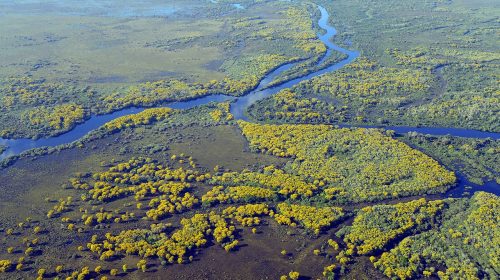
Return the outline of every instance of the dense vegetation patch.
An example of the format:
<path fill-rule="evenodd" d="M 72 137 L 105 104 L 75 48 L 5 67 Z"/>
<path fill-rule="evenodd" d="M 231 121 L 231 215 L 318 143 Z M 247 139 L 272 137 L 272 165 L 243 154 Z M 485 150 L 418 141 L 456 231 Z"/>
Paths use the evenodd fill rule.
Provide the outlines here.
<path fill-rule="evenodd" d="M 273 216 L 278 223 L 294 226 L 298 223 L 309 230 L 313 230 L 315 234 L 319 234 L 321 229 L 331 226 L 331 224 L 344 216 L 343 209 L 338 207 L 316 207 L 304 205 L 298 205 L 283 203 L 277 205 L 278 213 Z"/>
<path fill-rule="evenodd" d="M 55 82 L 49 82 L 25 77 L 23 78 L 12 78 L 0 83 L 0 119 L 2 124 L 0 127 L 0 137 L 7 137 L 20 136 L 24 137 L 44 135 L 52 135 L 72 129 L 77 124 L 82 122 L 89 117 L 89 111 L 82 106 L 84 100 L 95 94 L 89 89 L 80 89 Z"/>
<path fill-rule="evenodd" d="M 392 242 L 412 232 L 418 232 L 424 230 L 432 225 L 436 223 L 435 218 L 444 206 L 444 202 L 440 200 L 434 201 L 426 201 L 424 198 L 405 203 L 401 203 L 394 205 L 379 205 L 362 208 L 357 214 L 353 222 L 353 225 L 344 229 L 344 241 L 350 250 L 350 255 L 357 253 L 361 255 L 373 253 L 384 249 Z"/>
<path fill-rule="evenodd" d="M 260 120 L 267 120 L 276 121 L 285 120 L 291 122 L 325 122 L 332 123 L 355 122 L 363 121 L 366 116 L 378 114 L 380 106 L 386 106 L 396 107 L 414 100 L 422 99 L 433 82 L 432 77 L 427 73 L 421 70 L 404 69 L 399 67 L 385 67 L 365 58 L 359 58 L 354 62 L 337 71 L 323 75 L 301 83 L 290 90 L 286 90 L 272 97 L 256 103 L 250 110 L 250 115 Z"/>
<path fill-rule="evenodd" d="M 428 231 L 404 239 L 393 249 L 382 254 L 380 258 L 374 259 L 374 265 L 389 277 L 396 277 L 400 279 L 408 279 L 420 275 L 436 275 L 441 279 L 496 279 L 500 272 L 499 256 L 500 250 L 500 233 L 498 225 L 498 214 L 500 210 L 500 198 L 490 193 L 478 192 L 470 199 L 465 199 L 448 202 L 450 206 L 443 215 L 443 221 L 441 225 Z"/>
<path fill-rule="evenodd" d="M 261 152 L 295 159 L 289 166 L 292 171 L 303 177 L 323 181 L 323 196 L 328 200 L 335 200 L 341 202 L 356 201 L 369 201 L 427 193 L 435 193 L 444 191 L 454 184 L 456 179 L 453 173 L 445 169 L 436 161 L 424 154 L 374 129 L 338 129 L 325 125 L 261 125 L 243 122 L 239 122 L 243 133 L 250 143 L 251 147 Z"/>
<path fill-rule="evenodd" d="M 343 122 L 345 113 L 342 107 L 334 106 L 318 98 L 312 98 L 310 99 L 302 98 L 296 93 L 289 90 L 284 90 L 274 95 L 272 98 L 261 100 L 251 105 L 248 111 L 251 118 L 260 121 L 287 122 L 300 123 L 304 122 L 311 123 L 326 123 Z"/>
<path fill-rule="evenodd" d="M 498 163 L 500 162 L 500 141 L 491 139 L 482 139 L 466 138 L 446 136 L 434 136 L 412 133 L 404 136 L 402 140 L 406 141 L 412 145 L 424 150 L 430 155 L 454 171 L 460 172 L 466 176 L 470 181 L 478 184 L 482 184 L 484 180 L 500 182 L 500 167 Z"/>

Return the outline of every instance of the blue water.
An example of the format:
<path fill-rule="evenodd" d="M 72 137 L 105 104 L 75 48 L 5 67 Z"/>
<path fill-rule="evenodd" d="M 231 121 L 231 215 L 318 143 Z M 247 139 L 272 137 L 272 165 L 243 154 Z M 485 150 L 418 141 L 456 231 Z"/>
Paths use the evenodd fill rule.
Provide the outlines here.
<path fill-rule="evenodd" d="M 458 180 L 457 186 L 451 189 L 445 193 L 445 196 L 450 197 L 462 197 L 467 191 L 469 194 L 473 194 L 475 192 L 481 191 L 493 193 L 500 196 L 500 185 L 495 181 L 488 181 L 481 185 L 476 184 L 469 181 L 467 179 L 462 173 L 456 172 L 456 176 Z"/>
<path fill-rule="evenodd" d="M 327 47 L 327 52 L 317 64 L 322 65 L 335 51 L 348 55 L 345 59 L 335 64 L 304 76 L 290 80 L 279 85 L 268 87 L 271 82 L 277 77 L 294 66 L 297 62 L 284 64 L 267 74 L 260 82 L 256 88 L 246 95 L 238 98 L 224 95 L 213 95 L 187 101 L 180 101 L 165 105 L 175 109 L 188 109 L 213 102 L 233 101 L 230 110 L 235 119 L 249 120 L 245 113 L 248 107 L 257 101 L 275 94 L 283 89 L 289 88 L 301 82 L 339 69 L 355 60 L 359 56 L 359 52 L 345 49 L 334 44 L 331 40 L 337 33 L 336 29 L 328 24 L 329 14 L 323 7 L 319 6 L 321 14 L 318 25 L 326 32 L 318 37 Z M 66 133 L 50 138 L 34 140 L 30 139 L 0 139 L 0 145 L 8 146 L 7 150 L 0 155 L 0 160 L 19 154 L 30 149 L 48 146 L 52 147 L 73 142 L 83 137 L 89 132 L 118 117 L 140 112 L 145 109 L 132 107 L 105 115 L 95 116 Z M 374 126 L 356 126 L 367 128 L 382 128 L 392 130 L 399 134 L 413 131 L 425 134 L 438 135 L 449 135 L 461 137 L 500 139 L 500 133 L 486 132 L 474 130 L 457 128 L 415 127 L 398 126 L 394 127 Z M 476 185 L 467 181 L 465 177 L 459 175 L 459 182 L 457 187 L 446 194 L 453 196 L 460 196 L 466 186 L 473 186 L 473 191 L 485 189 L 500 195 L 500 186 L 495 182 L 488 182 L 483 186 Z M 340 125 L 344 127 L 351 127 L 348 125 Z"/>
<path fill-rule="evenodd" d="M 105 115 L 94 116 L 87 121 L 77 126 L 71 131 L 55 137 L 39 139 L 38 140 L 26 139 L 6 139 L 0 138 L 0 145 L 8 146 L 7 150 L 0 155 L 0 160 L 4 159 L 10 156 L 17 155 L 23 152 L 34 148 L 45 147 L 47 146 L 52 147 L 73 142 L 85 136 L 88 132 L 93 130 L 116 118 L 127 115 L 138 113 L 144 110 L 143 108 L 130 108 Z"/>
<path fill-rule="evenodd" d="M 246 8 L 242 5 L 238 3 L 234 3 L 236 4 L 231 4 L 237 9 L 244 9 Z"/>
<path fill-rule="evenodd" d="M 245 9 L 246 7 L 239 3 L 232 3 L 234 4 L 230 4 L 234 7 L 239 10 Z M 218 1 L 216 0 L 209 0 L 210 2 L 214 4 L 218 4 Z"/>

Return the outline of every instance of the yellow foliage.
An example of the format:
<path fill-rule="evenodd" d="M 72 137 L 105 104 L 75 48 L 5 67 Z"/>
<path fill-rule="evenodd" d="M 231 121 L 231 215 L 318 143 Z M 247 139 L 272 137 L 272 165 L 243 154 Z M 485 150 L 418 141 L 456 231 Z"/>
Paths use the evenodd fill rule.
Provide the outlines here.
<path fill-rule="evenodd" d="M 11 269 L 13 265 L 11 261 L 9 260 L 0 260 L 0 272 L 5 272 L 10 270 Z"/>
<path fill-rule="evenodd" d="M 412 229 L 426 222 L 433 220 L 434 218 L 444 206 L 443 200 L 427 201 L 423 198 L 404 203 L 400 203 L 393 205 L 383 205 L 369 206 L 362 209 L 358 213 L 354 220 L 349 232 L 344 238 L 344 242 L 350 247 L 356 248 L 358 254 L 367 254 L 385 247 L 388 243 Z M 386 224 L 384 221 L 388 221 L 392 225 L 388 228 L 385 228 Z M 381 216 L 384 216 L 383 221 L 378 222 Z"/>
<path fill-rule="evenodd" d="M 300 223 L 306 228 L 312 230 L 317 234 L 323 229 L 327 227 L 344 216 L 343 209 L 338 207 L 322 207 L 322 208 L 304 205 L 296 205 L 284 203 L 280 203 L 277 207 L 279 214 L 275 214 L 274 219 L 281 224 L 292 225 L 294 221 Z"/>
<path fill-rule="evenodd" d="M 225 188 L 221 186 L 216 186 L 202 196 L 202 202 L 210 204 L 217 202 L 222 203 L 226 203 L 242 201 L 255 200 L 263 200 L 272 198 L 276 195 L 274 191 L 268 189 L 257 187 L 245 186 L 241 186 L 229 187 Z"/>
<path fill-rule="evenodd" d="M 268 205 L 264 204 L 246 204 L 237 207 L 235 206 L 230 206 L 223 210 L 223 216 L 229 218 L 234 219 L 244 226 L 252 226 L 260 224 L 259 216 L 268 215 L 269 211 Z"/>
<path fill-rule="evenodd" d="M 74 125 L 83 121 L 86 115 L 86 114 L 82 106 L 74 104 L 62 104 L 52 108 L 46 107 L 37 107 L 27 112 L 25 116 L 29 121 L 33 125 L 37 125 L 47 126 L 55 130 L 67 130 L 73 127 Z"/>
<path fill-rule="evenodd" d="M 121 130 L 125 128 L 131 127 L 135 127 L 141 125 L 145 125 L 150 124 L 154 122 L 163 120 L 167 118 L 173 114 L 175 111 L 174 109 L 164 107 L 166 108 L 155 108 L 147 109 L 139 113 L 125 116 L 117 118 L 105 124 L 103 127 L 106 131 L 112 132 Z"/>
<path fill-rule="evenodd" d="M 295 198 L 302 197 L 311 197 L 319 187 L 317 185 L 305 182 L 302 178 L 296 175 L 289 174 L 272 166 L 268 166 L 264 168 L 264 173 L 246 171 L 225 173 L 219 176 L 214 176 L 211 181 L 216 184 L 233 185 L 247 184 L 254 186 L 260 186 L 274 190 L 275 190 L 280 194 L 289 197 L 295 194 Z"/>
<path fill-rule="evenodd" d="M 328 199 L 335 199 L 343 201 L 363 201 L 386 198 L 390 196 L 406 196 L 412 194 L 442 192 L 455 183 L 456 178 L 453 173 L 440 166 L 437 161 L 422 153 L 374 129 L 337 129 L 327 125 L 262 125 L 238 121 L 243 133 L 250 142 L 251 147 L 262 152 L 282 157 L 293 157 L 292 169 L 305 178 L 310 178 L 325 181 L 326 188 L 337 188 L 328 190 L 325 194 Z"/>

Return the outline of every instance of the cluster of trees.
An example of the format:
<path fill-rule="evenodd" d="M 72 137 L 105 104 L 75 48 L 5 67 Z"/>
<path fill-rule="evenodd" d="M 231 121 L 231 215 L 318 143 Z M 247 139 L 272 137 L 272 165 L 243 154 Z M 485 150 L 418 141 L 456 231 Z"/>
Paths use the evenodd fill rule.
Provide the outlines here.
<path fill-rule="evenodd" d="M 400 279 L 409 279 L 417 275 L 437 276 L 441 279 L 496 279 L 500 273 L 500 234 L 498 216 L 500 209 L 500 198 L 494 194 L 482 192 L 478 192 L 472 198 L 447 201 L 449 207 L 443 214 L 443 220 L 440 226 L 419 234 L 405 238 L 393 249 L 382 254 L 380 258 L 371 258 L 374 265 L 388 276 Z"/>
<path fill-rule="evenodd" d="M 61 91 L 65 87 L 59 83 L 50 83 L 43 80 L 38 80 L 28 77 L 17 77 L 8 79 L 2 82 L 0 89 L 2 100 L 2 109 L 6 110 L 16 105 L 54 105 L 54 100 Z"/>
<path fill-rule="evenodd" d="M 267 204 L 260 203 L 262 204 L 247 204 L 239 206 L 230 206 L 224 209 L 222 213 L 224 217 L 235 220 L 243 226 L 252 226 L 259 225 L 260 221 L 259 217 L 269 215 L 273 215 L 273 210 L 270 210 Z"/>
<path fill-rule="evenodd" d="M 164 102 L 182 100 L 200 97 L 209 94 L 211 88 L 217 86 L 213 83 L 201 84 L 192 84 L 178 80 L 160 80 L 153 82 L 148 82 L 137 85 L 131 86 L 124 92 L 116 92 L 103 96 L 100 101 L 99 105 L 102 111 L 111 111 L 132 106 L 152 106 Z"/>
<path fill-rule="evenodd" d="M 325 123 L 342 122 L 343 118 L 342 113 L 343 109 L 329 104 L 328 103 L 317 98 L 302 98 L 296 93 L 288 89 L 285 89 L 272 97 L 261 100 L 253 104 L 248 110 L 250 116 L 254 119 L 261 121 L 271 120 L 277 122 Z"/>
<path fill-rule="evenodd" d="M 156 221 L 163 218 L 169 214 L 179 213 L 187 209 L 191 209 L 198 204 L 199 200 L 195 196 L 188 192 L 184 193 L 183 196 L 172 194 L 168 194 L 168 192 L 158 197 L 151 199 L 148 205 L 151 209 L 146 212 L 146 216 L 151 219 Z"/>
<path fill-rule="evenodd" d="M 296 271 L 291 271 L 287 274 L 289 275 L 284 275 L 280 276 L 280 280 L 298 280 L 300 276 L 300 273 Z"/>
<path fill-rule="evenodd" d="M 381 95 L 402 96 L 409 95 L 429 90 L 431 78 L 429 74 L 421 70 L 394 68 L 381 66 L 374 62 L 365 58 L 361 58 L 339 70 L 326 75 L 322 75 L 297 86 L 299 90 L 306 88 L 314 93 L 335 97 L 349 98 L 349 96 L 366 97 Z"/>
<path fill-rule="evenodd" d="M 323 55 L 326 51 L 326 46 L 319 40 L 315 31 L 311 28 L 314 24 L 308 10 L 303 7 L 291 7 L 282 13 L 286 15 L 286 20 L 284 24 L 288 27 L 288 32 L 281 32 L 273 36 L 281 36 L 285 38 L 290 38 L 297 42 L 297 46 L 301 49 L 306 52 L 314 55 L 319 56 Z"/>
<path fill-rule="evenodd" d="M 7 227 L 0 229 L 0 232 L 4 233 L 2 240 L 2 249 L 0 252 L 0 273 L 28 271 L 38 265 L 36 257 L 43 254 L 45 249 L 44 247 L 47 243 L 48 238 L 47 231 L 40 220 L 28 216 L 23 220 L 15 225 L 7 228 L 8 222 L 2 225 Z M 5 276 L 3 277 L 7 279 L 9 277 Z"/>
<path fill-rule="evenodd" d="M 103 125 L 102 130 L 103 128 L 106 132 L 113 133 L 119 131 L 125 128 L 134 127 L 141 125 L 146 125 L 150 124 L 154 122 L 164 120 L 172 115 L 177 111 L 167 107 L 162 108 L 155 108 L 147 109 L 139 113 L 125 116 L 117 118 Z"/>
<path fill-rule="evenodd" d="M 66 131 L 71 129 L 77 124 L 82 122 L 89 115 L 85 111 L 83 107 L 75 104 L 67 103 L 68 104 L 57 105 L 53 107 L 48 107 L 42 106 L 29 110 L 24 113 L 23 118 L 29 122 L 33 126 L 46 128 L 57 131 Z"/>
<path fill-rule="evenodd" d="M 0 260 L 0 272 L 5 272 L 10 271 L 13 266 L 12 261 L 8 260 Z"/>
<path fill-rule="evenodd" d="M 449 92 L 442 98 L 435 99 L 432 103 L 424 104 L 410 108 L 409 110 L 402 110 L 392 114 L 387 113 L 388 119 L 395 119 L 394 122 L 401 120 L 410 125 L 440 126 L 447 127 L 462 127 L 489 131 L 500 132 L 500 125 L 498 121 L 497 113 L 500 109 L 500 99 L 498 96 L 498 89 L 491 87 L 479 92 L 477 88 L 461 91 Z"/>
<path fill-rule="evenodd" d="M 0 136 L 7 137 L 37 137 L 43 135 L 55 135 L 71 129 L 77 124 L 86 119 L 89 115 L 86 104 L 83 100 L 88 97 L 94 95 L 93 91 L 88 88 L 80 89 L 60 83 L 53 83 L 43 80 L 38 80 L 28 77 L 18 77 L 0 81 L 0 109 L 1 113 Z"/>
<path fill-rule="evenodd" d="M 73 187 L 85 191 L 80 198 L 84 201 L 108 202 L 133 196 L 136 201 L 149 200 L 145 216 L 153 220 L 159 220 L 170 214 L 178 213 L 196 206 L 199 201 L 194 195 L 188 192 L 191 188 L 190 182 L 200 182 L 210 178 L 210 174 L 205 174 L 181 167 L 174 169 L 159 164 L 149 158 L 134 158 L 128 161 L 111 166 L 107 171 L 97 172 L 82 178 L 74 178 L 70 180 Z M 120 222 L 129 220 L 128 216 L 122 216 L 115 217 L 110 213 L 106 213 L 103 218 L 95 217 L 97 222 L 116 221 Z M 48 216 L 51 217 L 68 209 L 66 201 L 62 202 L 49 212 Z M 94 221 L 94 215 L 86 215 L 82 218 L 86 225 L 92 225 Z M 140 201 L 137 208 L 146 209 Z M 181 156 L 178 161 L 184 161 Z M 190 164 L 194 164 L 191 159 Z"/>
<path fill-rule="evenodd" d="M 121 223 L 147 217 L 155 221 L 167 215 L 181 212 L 197 206 L 197 198 L 189 193 L 193 182 L 215 184 L 222 181 L 226 187 L 217 187 L 233 202 L 255 199 L 276 200 L 279 191 L 312 195 L 312 191 L 323 185 L 323 182 L 308 183 L 273 166 L 267 166 L 260 172 L 237 172 L 220 173 L 212 178 L 210 174 L 191 170 L 181 167 L 174 169 L 158 163 L 150 158 L 133 158 L 128 161 L 110 164 L 101 163 L 108 168 L 104 171 L 91 173 L 78 173 L 69 181 L 75 189 L 83 192 L 82 201 L 91 201 L 92 208 L 80 207 L 82 217 L 76 219 L 63 216 L 60 221 L 68 224 L 69 229 L 77 228 L 81 232 L 101 223 Z M 247 227 L 259 225 L 263 216 L 270 216 L 280 221 L 280 215 L 319 234 L 320 230 L 341 218 L 344 214 L 343 209 L 334 207 L 316 208 L 312 206 L 280 204 L 275 211 L 264 203 L 230 206 L 219 211 L 195 214 L 188 218 L 182 219 L 180 228 L 174 230 L 171 224 L 153 222 L 149 228 L 142 228 L 122 230 L 116 235 L 109 232 L 103 237 L 95 234 L 86 246 L 89 251 L 96 253 L 101 261 L 114 261 L 125 255 L 136 255 L 142 258 L 157 258 L 163 263 L 183 263 L 190 262 L 195 251 L 205 246 L 212 241 L 219 244 L 228 252 L 238 247 L 235 223 Z M 126 198 L 134 198 L 137 202 L 137 212 L 108 211 L 94 204 L 113 207 L 109 203 Z M 78 205 L 70 197 L 57 202 L 49 216 L 56 217 Z M 195 167 L 194 159 L 173 155 L 170 160 Z M 140 269 L 147 271 L 147 264 L 141 264 Z M 205 200 L 211 191 L 202 196 Z M 258 232 L 253 227 L 252 232 Z"/>
<path fill-rule="evenodd" d="M 385 52 L 391 56 L 396 59 L 396 64 L 402 65 L 413 68 L 420 68 L 430 70 L 440 65 L 450 64 L 448 63 L 452 62 L 448 60 L 441 57 L 436 56 L 433 50 L 421 46 L 406 50 L 401 50 L 397 48 L 391 49 L 387 49 Z"/>
<path fill-rule="evenodd" d="M 81 219 L 84 225 L 89 226 L 96 225 L 94 224 L 108 223 L 115 222 L 113 223 L 129 222 L 135 220 L 135 213 L 131 212 L 126 212 L 122 214 L 116 214 L 112 212 L 106 211 L 101 208 L 98 212 L 94 213 L 86 213 L 82 214 Z M 69 223 L 67 228 L 70 230 L 74 230 L 74 224 L 71 223 L 71 219 L 67 217 L 60 218 L 63 223 Z"/>
<path fill-rule="evenodd" d="M 261 79 L 267 74 L 276 68 L 283 64 L 297 60 L 297 58 L 290 58 L 284 55 L 278 54 L 256 54 L 254 55 L 246 55 L 239 57 L 235 60 L 226 60 L 221 67 L 227 73 L 227 77 L 220 81 L 219 85 L 224 92 L 234 95 L 242 95 L 258 86 Z"/>
<path fill-rule="evenodd" d="M 431 201 L 427 201 L 423 198 L 413 201 L 391 205 L 381 205 L 369 206 L 361 209 L 357 214 L 351 226 L 344 228 L 341 233 L 348 249 L 346 255 L 360 254 L 361 255 L 372 254 L 383 250 L 389 243 L 410 233 L 421 231 L 428 228 L 432 225 L 436 224 L 436 218 L 445 206 L 445 202 L 441 200 Z"/>
<path fill-rule="evenodd" d="M 210 174 L 182 168 L 174 169 L 160 164 L 149 158 L 134 158 L 125 162 L 111 164 L 106 171 L 91 173 L 79 173 L 69 181 L 77 190 L 83 191 L 82 200 L 107 205 L 113 201 L 133 197 L 137 202 L 138 213 L 105 211 L 104 207 L 80 208 L 83 213 L 80 219 L 75 220 L 62 216 L 61 221 L 67 224 L 72 231 L 76 226 L 81 233 L 83 228 L 106 223 L 115 223 L 128 222 L 137 218 L 148 217 L 154 220 L 158 220 L 168 213 L 173 214 L 197 206 L 197 198 L 187 192 L 191 187 L 191 182 L 206 182 L 211 178 Z M 183 263 L 192 261 L 192 253 L 212 241 L 219 244 L 227 251 L 234 250 L 238 244 L 234 222 L 244 226 L 260 225 L 260 216 L 275 215 L 266 204 L 246 204 L 222 209 L 219 213 L 209 212 L 194 215 L 181 221 L 181 227 L 173 232 L 170 224 L 150 224 L 150 228 L 142 228 L 123 230 L 115 235 L 108 232 L 104 238 L 95 234 L 86 246 L 91 252 L 98 254 L 101 261 L 113 261 L 124 255 L 136 255 L 142 258 L 157 258 L 163 263 Z M 51 212 L 50 217 L 55 217 L 77 205 L 70 198 L 60 200 Z M 259 187 L 235 187 L 228 187 L 234 190 L 231 194 L 236 198 L 245 196 L 246 190 Z M 173 155 L 170 160 L 195 165 L 192 158 Z M 147 269 L 147 263 L 137 266 L 145 272 Z M 261 188 L 273 193 L 269 188 Z M 109 272 L 116 275 L 117 271 Z M 107 166 L 106 162 L 101 165 Z"/>
<path fill-rule="evenodd" d="M 496 279 L 499 273 L 499 257 L 500 246 L 498 241 L 500 234 L 497 215 L 500 208 L 500 198 L 492 193 L 478 192 L 471 198 L 451 199 L 429 201 L 422 199 L 391 205 L 376 205 L 366 207 L 357 212 L 352 225 L 343 227 L 337 234 L 345 243 L 344 249 L 335 256 L 340 266 L 340 273 L 355 255 L 368 255 L 373 265 L 388 277 L 394 279 L 412 279 L 423 276 L 444 279 Z M 339 265 L 333 264 L 324 268 L 323 275 L 329 279 L 333 279 Z M 340 249 L 338 243 L 328 239 L 328 244 L 336 250 Z"/>
<path fill-rule="evenodd" d="M 442 65 L 447 67 L 434 71 L 443 78 L 445 88 L 441 89 L 442 93 L 430 102 L 413 106 L 407 110 L 400 110 L 393 112 L 387 112 L 388 117 L 392 122 L 401 121 L 407 124 L 413 124 L 433 126 L 456 127 L 465 127 L 493 131 L 500 131 L 500 127 L 495 112 L 499 111 L 500 105 L 498 96 L 496 71 L 499 57 L 496 53 L 481 50 L 437 48 L 424 48 L 420 47 L 404 51 L 392 50 L 388 52 L 395 57 L 399 63 L 409 64 L 415 68 L 430 68 Z M 418 61 L 411 60 L 408 63 L 408 57 L 414 57 L 418 57 Z"/>
<path fill-rule="evenodd" d="M 277 78 L 270 82 L 268 86 L 270 87 L 282 84 L 287 81 L 306 76 L 311 73 L 319 71 L 339 62 L 349 57 L 345 54 L 340 52 L 334 52 L 328 57 L 320 64 L 318 63 L 325 57 L 319 56 L 314 56 L 310 58 L 301 61 L 297 63 L 290 68 L 282 72 Z"/>
<path fill-rule="evenodd" d="M 259 216 L 267 215 L 271 212 L 266 204 L 248 204 L 235 207 L 231 206 L 223 210 L 221 214 L 210 212 L 206 214 L 195 214 L 190 218 L 182 219 L 181 224 L 181 228 L 175 231 L 169 237 L 166 232 L 171 228 L 171 224 L 151 224 L 150 229 L 135 229 L 122 231 L 118 235 L 114 235 L 107 233 L 105 239 L 99 242 L 96 234 L 87 245 L 88 249 L 100 255 L 101 260 L 111 260 L 115 257 L 121 254 L 132 255 L 137 255 L 144 258 L 153 257 L 157 257 L 168 263 L 183 263 L 192 260 L 192 255 L 190 255 L 193 251 L 206 245 L 209 240 L 213 240 L 220 245 L 227 251 L 233 250 L 237 246 L 238 242 L 235 236 L 235 226 L 231 225 L 233 219 L 244 226 L 251 226 L 260 224 Z"/>
<path fill-rule="evenodd" d="M 218 103 L 217 106 L 218 108 L 214 110 L 209 112 L 209 114 L 212 118 L 214 121 L 218 123 L 222 121 L 225 122 L 230 121 L 234 119 L 234 117 L 230 112 L 230 103 L 228 102 L 221 102 L 223 103 Z"/>
<path fill-rule="evenodd" d="M 49 218 L 57 217 L 62 213 L 66 212 L 70 210 L 72 205 L 73 199 L 72 197 L 68 197 L 65 199 L 63 198 L 59 199 L 57 204 L 55 205 L 48 211 L 47 216 Z"/>
<path fill-rule="evenodd" d="M 459 64 L 463 67 L 479 70 L 484 67 L 488 67 L 488 63 L 494 63 L 500 59 L 500 57 L 497 53 L 489 51 L 465 49 L 419 46 L 410 49 L 402 50 L 395 48 L 386 50 L 386 53 L 396 59 L 397 64 L 412 68 L 419 68 L 431 70 L 441 65 Z"/>
<path fill-rule="evenodd" d="M 411 148 L 407 145 L 394 139 L 375 129 L 338 129 L 325 125 L 260 125 L 240 121 L 239 124 L 245 137 L 249 140 L 251 147 L 256 150 L 282 157 L 291 157 L 295 160 L 289 165 L 292 170 L 304 178 L 322 181 L 325 188 L 333 187 L 342 188 L 337 193 L 329 191 L 324 195 L 330 200 L 334 199 L 340 202 L 355 201 L 370 201 L 393 197 L 407 196 L 416 194 L 444 192 L 456 182 L 455 174 L 445 169 L 435 160 L 419 151 Z"/>
<path fill-rule="evenodd" d="M 276 197 L 276 192 L 272 190 L 266 188 L 250 186 L 234 186 L 230 187 L 216 186 L 209 191 L 203 195 L 201 200 L 203 204 L 212 205 L 218 203 L 235 203 L 241 201 L 248 202 L 264 200 L 271 200 Z"/>
<path fill-rule="evenodd" d="M 156 257 L 167 263 L 183 263 L 192 261 L 192 257 L 191 253 L 198 248 L 205 246 L 210 238 L 212 239 L 223 247 L 228 251 L 236 247 L 238 243 L 234 235 L 235 231 L 235 227 L 229 224 L 224 217 L 213 212 L 206 214 L 195 214 L 190 218 L 185 218 L 181 220 L 181 228 L 173 232 L 170 236 L 165 233 L 171 224 L 152 224 L 149 229 L 135 229 L 122 231 L 118 235 L 106 234 L 106 238 L 100 242 L 97 237 L 87 244 L 87 248 L 103 257 L 107 260 L 114 256 L 122 254 L 129 255 L 137 255 L 143 258 Z"/>
<path fill-rule="evenodd" d="M 295 199 L 311 197 L 315 194 L 319 187 L 324 185 L 324 182 L 318 180 L 312 183 L 307 182 L 299 176 L 285 172 L 284 170 L 271 166 L 267 166 L 263 168 L 262 172 L 253 172 L 248 170 L 241 172 L 227 172 L 217 176 L 213 176 L 210 182 L 214 184 L 220 184 L 226 186 L 235 186 L 243 184 L 251 186 L 268 188 L 287 198 Z"/>
<path fill-rule="evenodd" d="M 332 223 L 341 219 L 345 214 L 342 208 L 338 207 L 317 207 L 305 205 L 283 203 L 277 204 L 277 212 L 274 216 L 274 219 L 280 224 L 295 226 L 299 224 L 305 228 L 314 231 L 315 234 L 319 234 L 321 230 L 331 226 Z"/>

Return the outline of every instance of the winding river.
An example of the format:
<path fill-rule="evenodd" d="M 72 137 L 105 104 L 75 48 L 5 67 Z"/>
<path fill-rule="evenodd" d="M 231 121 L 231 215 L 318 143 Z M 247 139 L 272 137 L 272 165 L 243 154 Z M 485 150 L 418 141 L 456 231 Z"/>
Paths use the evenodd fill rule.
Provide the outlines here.
<path fill-rule="evenodd" d="M 248 107 L 257 101 L 275 94 L 283 89 L 291 87 L 301 82 L 329 72 L 335 71 L 352 62 L 359 56 L 359 52 L 345 49 L 334 44 L 331 40 L 337 33 L 336 29 L 328 24 L 329 15 L 325 8 L 318 6 L 321 13 L 318 25 L 326 32 L 318 37 L 327 47 L 327 51 L 323 58 L 318 62 L 318 66 L 323 64 L 335 51 L 345 54 L 347 58 L 320 70 L 275 86 L 268 86 L 273 80 L 285 71 L 294 66 L 298 62 L 285 64 L 272 71 L 264 77 L 256 88 L 246 95 L 241 97 L 236 97 L 218 94 L 187 101 L 169 103 L 164 105 L 176 109 L 188 109 L 213 102 L 233 101 L 230 110 L 236 119 L 249 121 L 245 113 Z M 48 146 L 52 147 L 73 142 L 81 138 L 91 131 L 116 118 L 141 112 L 146 108 L 131 107 L 105 115 L 94 116 L 68 132 L 54 137 L 34 140 L 30 139 L 6 139 L 0 138 L 0 145 L 7 145 L 7 150 L 0 155 L 0 160 L 19 154 L 30 149 Z M 500 139 L 500 133 L 485 132 L 475 130 L 455 128 L 420 127 L 390 126 L 358 126 L 358 127 L 391 129 L 400 134 L 412 131 L 434 135 L 449 135 L 463 137 Z M 499 193 L 499 185 L 494 182 L 488 182 L 482 186 L 476 185 L 467 181 L 464 177 L 459 175 L 459 185 L 448 193 L 452 195 L 461 195 L 466 185 L 473 186 L 475 190 L 484 190 Z M 340 127 L 349 127 L 347 124 Z"/>

